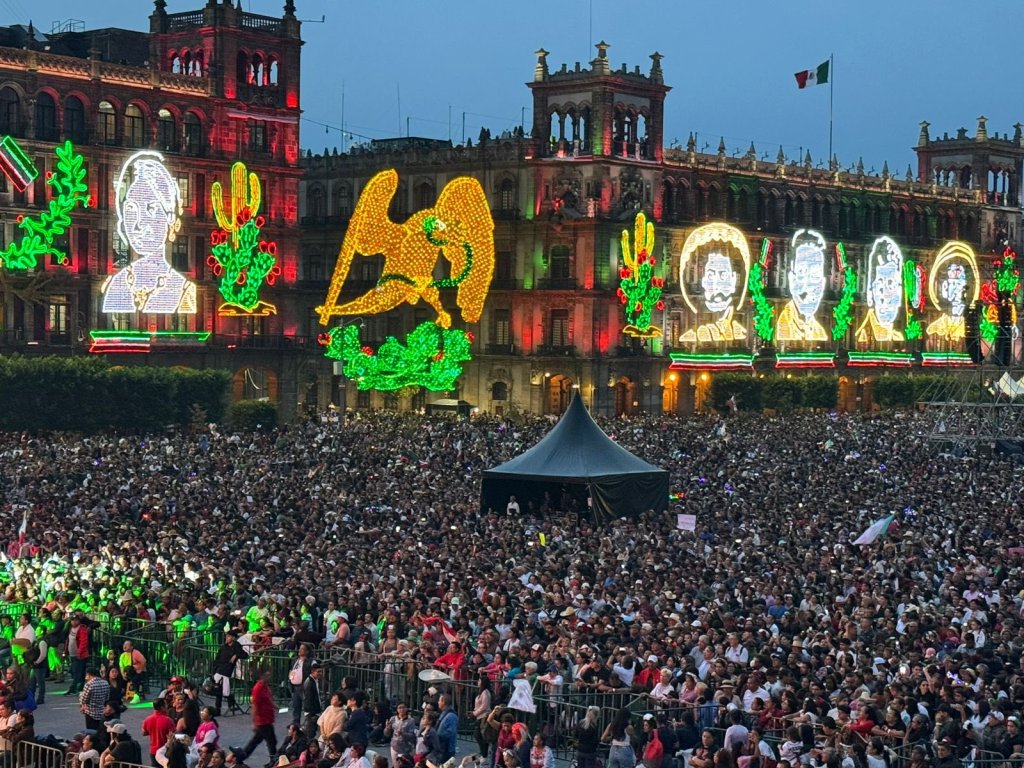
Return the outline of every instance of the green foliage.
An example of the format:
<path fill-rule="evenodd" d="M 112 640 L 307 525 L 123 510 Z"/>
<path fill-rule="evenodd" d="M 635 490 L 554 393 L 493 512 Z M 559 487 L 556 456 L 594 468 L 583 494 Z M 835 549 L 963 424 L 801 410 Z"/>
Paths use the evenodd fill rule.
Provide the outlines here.
<path fill-rule="evenodd" d="M 809 375 L 802 376 L 795 380 L 800 382 L 802 389 L 802 405 L 806 408 L 819 408 L 831 410 L 835 408 L 838 402 L 838 378 L 833 375 Z"/>
<path fill-rule="evenodd" d="M 234 403 L 229 407 L 227 422 L 233 429 L 244 431 L 251 431 L 259 429 L 267 430 L 275 428 L 277 421 L 277 404 L 268 401 L 256 400 L 243 400 Z"/>
<path fill-rule="evenodd" d="M 149 431 L 162 429 L 173 424 L 187 425 L 191 422 L 193 405 L 202 408 L 211 421 L 218 421 L 223 414 L 230 376 L 226 371 L 195 371 L 156 367 L 111 367 L 107 361 L 93 357 L 52 357 L 30 358 L 15 356 L 0 359 L 0 430 L 95 432 L 100 430 Z"/>
<path fill-rule="evenodd" d="M 777 375 L 765 379 L 762 398 L 764 407 L 774 409 L 782 413 L 788 413 L 802 404 L 803 389 L 798 379 Z"/>
<path fill-rule="evenodd" d="M 710 390 L 712 404 L 717 410 L 724 411 L 729 409 L 728 402 L 730 398 L 735 398 L 736 405 L 739 410 L 758 411 L 762 409 L 763 381 L 750 373 L 742 373 L 724 372 L 714 374 L 711 381 Z"/>
<path fill-rule="evenodd" d="M 36 268 L 40 258 L 52 253 L 60 263 L 66 262 L 66 255 L 54 246 L 54 239 L 64 234 L 71 225 L 70 215 L 77 205 L 88 206 L 89 197 L 83 156 L 75 152 L 72 142 L 68 141 L 55 149 L 58 160 L 56 170 L 45 182 L 54 189 L 53 196 L 45 210 L 36 217 L 24 215 L 17 225 L 26 233 L 19 242 L 12 243 L 0 253 L 0 261 L 9 269 L 27 270 Z"/>
<path fill-rule="evenodd" d="M 336 327 L 321 337 L 321 343 L 326 346 L 325 357 L 342 361 L 344 375 L 355 382 L 360 390 L 394 391 L 409 386 L 421 386 L 432 391 L 447 391 L 454 387 L 455 381 L 462 372 L 462 363 L 470 359 L 470 347 L 473 337 L 471 333 L 456 329 L 441 329 L 434 323 L 426 321 L 415 328 L 408 336 L 404 345 L 393 337 L 389 337 L 376 352 L 371 348 L 360 344 L 360 327 L 353 324 Z"/>
<path fill-rule="evenodd" d="M 938 374 L 896 374 L 892 375 L 883 375 L 873 382 L 873 400 L 882 407 L 909 407 L 919 402 L 937 399 L 946 399 L 950 396 L 948 389 L 950 385 L 948 379 Z M 956 397 L 961 396 L 957 387 Z"/>

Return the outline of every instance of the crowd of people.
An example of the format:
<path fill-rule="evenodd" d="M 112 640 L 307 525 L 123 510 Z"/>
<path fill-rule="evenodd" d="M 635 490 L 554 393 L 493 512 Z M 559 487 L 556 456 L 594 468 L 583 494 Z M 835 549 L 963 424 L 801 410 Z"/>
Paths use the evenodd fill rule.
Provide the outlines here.
<path fill-rule="evenodd" d="M 891 761 L 951 768 L 961 760 L 1024 761 L 1019 715 L 1024 702 L 1024 639 L 1020 470 L 998 456 L 942 454 L 919 414 L 892 412 L 868 415 L 646 417 L 600 422 L 616 442 L 671 473 L 673 500 L 666 512 L 595 525 L 573 494 L 519 495 L 504 508 L 479 510 L 481 472 L 528 449 L 551 426 L 549 419 L 432 419 L 410 414 L 361 414 L 268 432 L 76 437 L 0 434 L 0 533 L 13 542 L 4 572 L 6 602 L 41 605 L 35 630 L 50 646 L 33 658 L 68 663 L 91 732 L 85 759 L 107 760 L 121 742 L 136 743 L 96 690 L 113 689 L 81 625 L 102 616 L 161 624 L 175 638 L 202 631 L 224 638 L 211 664 L 207 712 L 191 704 L 196 688 L 161 691 L 154 704 L 150 757 L 169 768 L 243 763 L 262 741 L 276 762 L 370 768 L 367 749 L 388 742 L 377 761 L 446 764 L 455 758 L 457 724 L 470 720 L 488 766 L 551 768 L 551 732 L 508 705 L 518 680 L 527 680 L 537 697 L 582 706 L 570 729 L 580 768 L 658 767 L 676 759 L 693 768 L 774 767 L 880 768 Z M 400 685 L 322 691 L 323 659 L 341 648 L 392 664 L 412 661 L 476 688 L 472 698 L 436 691 L 431 702 L 412 701 Z M 212 733 L 219 708 L 236 706 L 230 681 L 244 655 L 280 644 L 298 653 L 287 682 L 254 665 L 253 742 L 223 753 Z M 276 742 L 270 690 L 281 683 L 292 687 L 291 715 L 282 744 Z M 895 520 L 871 546 L 852 543 L 872 523 L 891 513 Z M 46 673 L 26 676 L 39 704 L 44 697 Z M 1 618 L 0 636 L 14 642 L 14 621 Z M 696 531 L 681 528 L 680 514 L 696 515 Z M 11 708 L 0 751 L 10 750 Z"/>

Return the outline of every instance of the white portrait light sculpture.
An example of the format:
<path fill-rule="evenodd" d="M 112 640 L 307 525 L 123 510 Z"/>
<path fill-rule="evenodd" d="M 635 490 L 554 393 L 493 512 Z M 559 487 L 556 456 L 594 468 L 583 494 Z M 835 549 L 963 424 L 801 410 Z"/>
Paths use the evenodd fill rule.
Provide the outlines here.
<path fill-rule="evenodd" d="M 822 342 L 827 341 L 829 337 L 825 329 L 815 317 L 823 297 L 826 284 L 825 265 L 826 240 L 819 232 L 802 229 L 796 232 L 792 240 L 793 254 L 787 276 L 791 298 L 779 315 L 776 336 L 779 341 L 805 341 Z"/>
<path fill-rule="evenodd" d="M 747 331 L 743 324 L 735 319 L 735 313 L 742 308 L 746 293 L 748 273 L 752 262 L 746 236 L 736 228 L 724 223 L 711 223 L 697 228 L 685 239 L 680 258 L 680 273 L 683 297 L 691 311 L 698 315 L 697 307 L 686 289 L 685 277 L 690 261 L 695 258 L 701 266 L 701 282 L 704 310 L 714 315 L 713 321 L 688 330 L 680 337 L 680 341 L 701 344 L 725 341 L 729 342 L 747 339 Z"/>
<path fill-rule="evenodd" d="M 178 185 L 164 165 L 162 155 L 152 151 L 142 151 L 131 156 L 122 166 L 114 186 L 119 235 L 138 257 L 109 278 L 103 286 L 103 313 L 195 314 L 196 310 L 196 285 L 172 268 L 166 257 L 166 245 L 175 239 L 181 224 L 182 205 Z"/>
<path fill-rule="evenodd" d="M 903 303 L 903 267 L 904 257 L 898 245 L 890 237 L 884 236 L 877 239 L 873 244 L 868 257 L 868 299 L 869 311 L 863 322 L 857 331 L 856 338 L 858 342 L 877 342 L 904 341 L 903 333 L 894 327 Z"/>
<path fill-rule="evenodd" d="M 975 253 L 968 244 L 958 241 L 952 241 L 945 244 L 935 256 L 928 282 L 929 294 L 932 304 L 941 315 L 927 326 L 928 337 L 945 339 L 950 342 L 958 342 L 965 337 L 965 308 L 977 301 L 980 294 L 979 270 Z"/>

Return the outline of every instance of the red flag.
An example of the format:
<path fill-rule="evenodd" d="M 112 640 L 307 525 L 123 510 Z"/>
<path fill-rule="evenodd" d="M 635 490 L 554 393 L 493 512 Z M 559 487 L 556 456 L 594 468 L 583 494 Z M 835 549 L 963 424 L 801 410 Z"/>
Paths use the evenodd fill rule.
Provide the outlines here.
<path fill-rule="evenodd" d="M 444 637 L 449 643 L 454 642 L 458 639 L 457 633 L 454 629 L 448 622 L 440 617 L 422 617 L 423 623 L 428 626 L 436 625 L 440 625 L 441 630 Z"/>

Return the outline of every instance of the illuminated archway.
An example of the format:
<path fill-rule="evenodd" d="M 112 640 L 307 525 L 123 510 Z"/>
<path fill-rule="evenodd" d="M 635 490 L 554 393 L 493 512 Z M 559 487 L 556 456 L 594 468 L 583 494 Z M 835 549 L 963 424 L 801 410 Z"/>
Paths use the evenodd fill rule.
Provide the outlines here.
<path fill-rule="evenodd" d="M 232 401 L 249 400 L 265 400 L 276 403 L 278 399 L 278 376 L 272 369 L 261 367 L 245 367 L 237 369 L 232 378 Z"/>
<path fill-rule="evenodd" d="M 567 409 L 573 395 L 574 382 L 570 377 L 564 374 L 558 374 L 546 377 L 547 384 L 546 391 L 546 413 L 560 415 Z"/>

